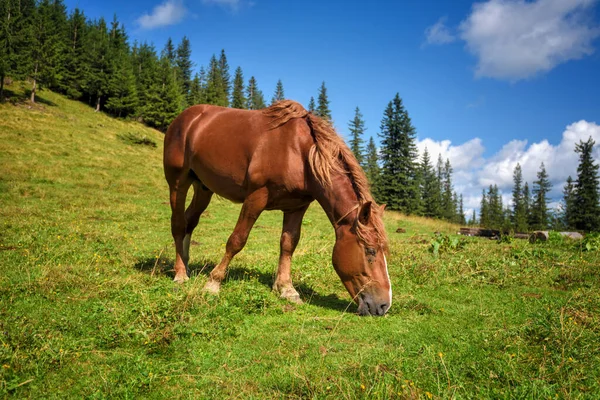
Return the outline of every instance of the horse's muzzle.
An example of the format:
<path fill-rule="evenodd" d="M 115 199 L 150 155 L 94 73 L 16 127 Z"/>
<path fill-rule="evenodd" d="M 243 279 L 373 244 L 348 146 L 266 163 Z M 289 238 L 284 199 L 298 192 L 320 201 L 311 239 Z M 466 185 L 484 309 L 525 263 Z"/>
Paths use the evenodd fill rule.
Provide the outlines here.
<path fill-rule="evenodd" d="M 387 312 L 390 307 L 390 303 L 388 302 L 375 300 L 371 295 L 366 294 L 359 297 L 359 301 L 358 314 L 361 316 L 383 316 Z"/>

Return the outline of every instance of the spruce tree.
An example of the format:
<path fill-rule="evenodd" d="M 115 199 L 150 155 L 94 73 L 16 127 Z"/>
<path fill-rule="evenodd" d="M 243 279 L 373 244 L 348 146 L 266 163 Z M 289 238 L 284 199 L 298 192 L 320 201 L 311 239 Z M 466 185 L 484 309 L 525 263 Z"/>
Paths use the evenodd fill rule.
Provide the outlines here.
<path fill-rule="evenodd" d="M 540 169 L 537 174 L 537 180 L 533 182 L 533 203 L 531 209 L 532 228 L 536 229 L 546 229 L 549 225 L 550 219 L 548 206 L 549 200 L 548 195 L 552 187 L 545 169 L 543 161 L 540 166 Z"/>
<path fill-rule="evenodd" d="M 463 196 L 464 195 L 460 194 L 459 199 L 458 219 L 459 224 L 464 225 L 466 224 L 466 218 L 464 210 L 464 205 Z"/>
<path fill-rule="evenodd" d="M 228 96 L 225 90 L 225 85 L 220 64 L 214 54 L 211 58 L 207 75 L 206 100 L 207 104 L 217 105 L 225 107 L 228 106 L 229 102 Z"/>
<path fill-rule="evenodd" d="M 226 55 L 223 48 L 220 55 L 218 67 L 220 75 L 220 80 L 222 87 L 224 106 L 229 106 L 229 100 L 231 89 L 231 79 L 229 71 L 229 67 Z"/>
<path fill-rule="evenodd" d="M 316 111 L 316 115 L 329 121 L 332 119 L 331 112 L 329 108 L 329 101 L 325 84 L 323 81 L 319 90 L 318 103 Z"/>
<path fill-rule="evenodd" d="M 350 148 L 360 165 L 364 167 L 365 158 L 364 153 L 364 141 L 361 136 L 364 134 L 365 130 L 363 117 L 358 106 L 355 110 L 355 115 L 353 119 L 349 122 L 349 128 L 351 136 L 350 141 Z"/>
<path fill-rule="evenodd" d="M 483 188 L 482 193 L 482 197 L 480 205 L 480 215 L 479 222 L 480 226 L 484 227 L 488 227 L 490 222 L 489 211 L 489 203 L 486 191 Z"/>
<path fill-rule="evenodd" d="M 441 180 L 441 184 L 442 188 L 441 195 L 442 215 L 445 220 L 451 221 L 455 220 L 456 214 L 456 205 L 453 199 L 453 195 L 452 174 L 453 170 L 450 163 L 449 159 L 447 158 L 442 171 Z"/>
<path fill-rule="evenodd" d="M 84 74 L 84 91 L 88 98 L 90 105 L 95 106 L 95 111 L 100 111 L 108 93 L 108 83 L 110 75 L 110 44 L 107 26 L 104 19 L 100 18 L 99 20 L 94 22 L 90 27 L 88 39 L 88 44 L 86 47 L 85 58 L 87 67 Z"/>
<path fill-rule="evenodd" d="M 315 111 L 315 104 L 314 97 L 311 96 L 308 107 L 308 111 L 312 113 L 316 112 Z"/>
<path fill-rule="evenodd" d="M 417 150 L 415 140 L 416 132 L 398 94 L 394 98 L 387 106 L 381 124 L 381 131 L 380 135 L 382 139 L 381 153 L 382 169 L 379 191 L 383 202 L 387 203 L 390 209 L 397 210 L 410 214 L 418 212 L 419 200 L 419 192 L 415 161 L 417 157 Z"/>
<path fill-rule="evenodd" d="M 365 173 L 370 184 L 372 193 L 378 201 L 381 201 L 379 195 L 379 189 L 380 169 L 378 164 L 378 160 L 377 149 L 373 137 L 370 137 L 369 143 L 368 143 L 366 151 L 365 169 Z"/>
<path fill-rule="evenodd" d="M 202 88 L 199 73 L 196 73 L 193 78 L 191 83 L 189 101 L 190 106 L 194 105 L 201 104 Z"/>
<path fill-rule="evenodd" d="M 531 219 L 531 195 L 528 182 L 525 182 L 523 188 L 522 196 L 523 206 L 528 228 L 528 230 L 530 225 Z"/>
<path fill-rule="evenodd" d="M 4 79 L 9 76 L 15 79 L 23 79 L 29 76 L 32 63 L 32 56 L 34 37 L 33 24 L 33 20 L 36 16 L 36 7 L 35 0 L 4 0 L 0 2 L 0 103 L 4 98 Z"/>
<path fill-rule="evenodd" d="M 110 55 L 110 69 L 108 81 L 106 108 L 114 115 L 119 117 L 131 114 L 135 111 L 138 98 L 137 94 L 136 79 L 134 75 L 132 62 L 126 34 L 123 26 L 120 27 L 115 15 L 109 34 L 110 38 L 109 57 Z"/>
<path fill-rule="evenodd" d="M 235 73 L 233 84 L 233 88 L 231 106 L 234 108 L 242 109 L 246 108 L 246 103 L 247 99 L 245 98 L 244 91 L 244 81 L 242 69 L 238 66 Z"/>
<path fill-rule="evenodd" d="M 176 52 L 174 44 L 171 38 L 172 37 L 169 37 L 163 51 L 163 55 L 161 56 L 166 57 L 171 67 L 172 66 L 176 65 Z"/>
<path fill-rule="evenodd" d="M 157 86 L 160 79 L 159 70 L 159 60 L 154 47 L 146 43 L 144 43 L 138 47 L 133 55 L 133 69 L 135 77 L 136 86 L 136 90 L 138 97 L 138 107 L 136 113 L 137 117 L 145 121 L 146 109 L 154 107 L 150 100 L 152 96 L 151 92 L 157 90 Z"/>
<path fill-rule="evenodd" d="M 247 102 L 245 107 L 249 110 L 256 110 L 261 109 L 266 107 L 264 100 L 264 97 L 262 91 L 258 89 L 257 83 L 255 78 L 256 77 L 252 76 L 249 81 L 246 90 Z"/>
<path fill-rule="evenodd" d="M 89 45 L 87 41 L 87 36 L 88 28 L 85 15 L 76 7 L 69 17 L 67 23 L 68 27 L 67 36 L 68 41 L 65 47 L 65 66 L 61 81 L 60 87 L 61 91 L 71 98 L 80 99 L 83 95 L 84 89 L 83 84 L 85 76 L 85 72 L 88 67 L 85 61 L 85 48 Z"/>
<path fill-rule="evenodd" d="M 425 148 L 419 167 L 420 168 L 421 184 L 421 194 L 423 206 L 423 215 L 427 217 L 434 218 L 439 217 L 441 213 L 440 210 L 441 207 L 440 202 L 440 186 L 437 177 L 437 175 L 431 162 L 430 156 L 427 148 Z"/>
<path fill-rule="evenodd" d="M 185 99 L 184 107 L 187 106 L 192 105 L 191 89 L 192 85 L 192 73 L 193 63 L 191 60 L 191 47 L 189 39 L 185 36 L 184 36 L 181 41 L 176 50 L 176 58 L 175 63 L 177 67 L 178 77 L 182 87 L 183 98 Z"/>
<path fill-rule="evenodd" d="M 523 187 L 522 168 L 518 162 L 513 173 L 513 180 L 512 203 L 513 201 L 512 219 L 513 229 L 517 232 L 527 232 L 528 228 L 527 223 L 527 218 L 524 199 L 523 198 Z"/>
<path fill-rule="evenodd" d="M 285 99 L 285 97 L 283 85 L 281 80 L 280 78 L 277 82 L 274 94 L 271 100 L 271 105 L 275 104 L 277 102 Z"/>
<path fill-rule="evenodd" d="M 592 152 L 596 142 L 590 137 L 586 142 L 580 141 L 575 147 L 575 152 L 579 154 L 579 164 L 577 170 L 577 180 L 575 184 L 573 201 L 574 209 L 573 221 L 576 229 L 586 231 L 600 231 L 600 188 L 598 171 L 600 167 L 595 164 Z"/>
<path fill-rule="evenodd" d="M 570 229 L 575 227 L 575 221 L 574 217 L 576 212 L 574 203 L 575 197 L 575 185 L 571 176 L 568 176 L 566 183 L 563 189 L 563 198 L 561 206 L 562 208 L 562 216 L 563 224 L 565 228 Z"/>
<path fill-rule="evenodd" d="M 66 24 L 66 16 L 65 7 L 61 0 L 41 0 L 38 5 L 35 11 L 32 19 L 33 23 L 33 39 L 30 45 L 31 66 L 28 75 L 32 82 L 30 101 L 34 103 L 38 88 L 45 86 L 55 86 L 60 82 L 63 63 L 62 55 L 64 54 L 63 49 L 64 42 L 63 39 L 64 27 Z"/>

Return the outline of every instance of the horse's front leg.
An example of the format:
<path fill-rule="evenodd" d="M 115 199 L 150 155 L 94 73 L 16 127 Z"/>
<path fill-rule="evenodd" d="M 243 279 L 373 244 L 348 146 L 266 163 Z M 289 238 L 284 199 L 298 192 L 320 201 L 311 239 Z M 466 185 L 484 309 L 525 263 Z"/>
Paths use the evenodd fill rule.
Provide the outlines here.
<path fill-rule="evenodd" d="M 300 238 L 302 219 L 308 207 L 307 205 L 301 209 L 291 212 L 284 212 L 282 235 L 280 241 L 280 255 L 277 275 L 272 288 L 283 298 L 295 303 L 301 304 L 302 301 L 298 293 L 293 286 L 291 278 L 291 259 Z"/>
<path fill-rule="evenodd" d="M 250 232 L 254 224 L 266 206 L 268 199 L 268 192 L 266 188 L 261 188 L 250 194 L 244 202 L 236 225 L 226 244 L 226 251 L 221 261 L 211 272 L 208 280 L 203 289 L 203 291 L 215 294 L 219 292 L 221 283 L 225 277 L 227 268 L 232 259 L 245 245 Z"/>

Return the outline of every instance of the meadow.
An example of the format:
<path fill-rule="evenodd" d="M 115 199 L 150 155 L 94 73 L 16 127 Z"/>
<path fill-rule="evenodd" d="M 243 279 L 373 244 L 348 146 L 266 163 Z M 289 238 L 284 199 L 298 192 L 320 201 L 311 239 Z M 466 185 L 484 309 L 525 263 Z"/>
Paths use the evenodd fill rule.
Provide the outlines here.
<path fill-rule="evenodd" d="M 0 397 L 29 398 L 329 398 L 333 399 L 552 398 L 597 398 L 600 388 L 600 256 L 597 236 L 576 244 L 552 234 L 549 242 L 533 244 L 508 238 L 500 241 L 456 236 L 458 225 L 386 212 L 385 221 L 390 240 L 389 270 L 394 292 L 392 310 L 383 318 L 361 317 L 331 266 L 334 232 L 318 204 L 312 204 L 304 220 L 302 238 L 293 259 L 293 280 L 305 303 L 299 306 L 280 299 L 270 290 L 278 260 L 282 213 L 266 212 L 260 217 L 244 250 L 234 259 L 219 297 L 204 296 L 201 291 L 211 268 L 219 261 L 241 207 L 215 196 L 194 234 L 191 251 L 192 279 L 183 285 L 173 284 L 174 249 L 170 235 L 168 193 L 162 170 L 162 134 L 135 122 L 114 119 L 49 91 L 41 91 L 39 105 L 16 100 L 0 104 Z M 16 84 L 8 87 L 18 99 L 23 90 Z"/>

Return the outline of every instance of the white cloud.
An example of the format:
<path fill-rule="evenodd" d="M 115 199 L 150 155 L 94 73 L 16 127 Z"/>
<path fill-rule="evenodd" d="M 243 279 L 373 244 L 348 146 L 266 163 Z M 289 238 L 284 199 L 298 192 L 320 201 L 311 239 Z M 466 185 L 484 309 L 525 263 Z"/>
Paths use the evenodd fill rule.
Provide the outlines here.
<path fill-rule="evenodd" d="M 236 11 L 240 8 L 241 4 L 241 0 L 203 0 L 201 1 L 205 4 L 215 4 L 223 7 L 228 8 L 232 11 Z"/>
<path fill-rule="evenodd" d="M 568 125 L 563 132 L 560 143 L 552 144 L 546 140 L 530 144 L 525 140 L 514 140 L 504 145 L 498 152 L 487 159 L 483 157 L 484 147 L 481 139 L 477 138 L 456 146 L 448 140 L 437 142 L 427 138 L 416 143 L 421 155 L 426 146 L 435 165 L 439 153 L 443 159 L 449 158 L 453 168 L 453 181 L 455 189 L 464 196 L 465 209 L 479 209 L 482 189 L 496 183 L 503 194 L 503 203 L 509 205 L 513 183 L 513 171 L 518 162 L 522 168 L 524 181 L 528 182 L 531 190 L 541 163 L 543 162 L 553 187 L 550 196 L 554 202 L 561 200 L 563 187 L 568 176 L 576 179 L 579 156 L 574 150 L 576 145 L 580 140 L 585 141 L 590 137 L 597 143 L 593 154 L 596 164 L 600 164 L 600 124 L 582 120 Z"/>
<path fill-rule="evenodd" d="M 442 17 L 433 25 L 429 27 L 425 30 L 426 42 L 428 44 L 445 44 L 453 42 L 457 39 L 450 31 L 449 28 L 445 25 L 446 17 Z"/>
<path fill-rule="evenodd" d="M 184 17 L 187 10 L 181 0 L 168 0 L 163 3 L 155 7 L 150 14 L 144 14 L 136 20 L 139 26 L 144 29 L 151 29 L 163 26 L 172 25 L 181 21 Z"/>
<path fill-rule="evenodd" d="M 589 16 L 589 12 L 597 0 L 538 0 L 534 1 L 514 0 L 490 0 L 486 2 L 473 4 L 472 13 L 459 25 L 460 36 L 466 43 L 467 49 L 477 57 L 476 76 L 503 79 L 514 81 L 534 76 L 539 73 L 549 71 L 561 63 L 580 58 L 593 53 L 592 41 L 600 35 L 600 29 L 592 24 L 592 20 Z"/>

